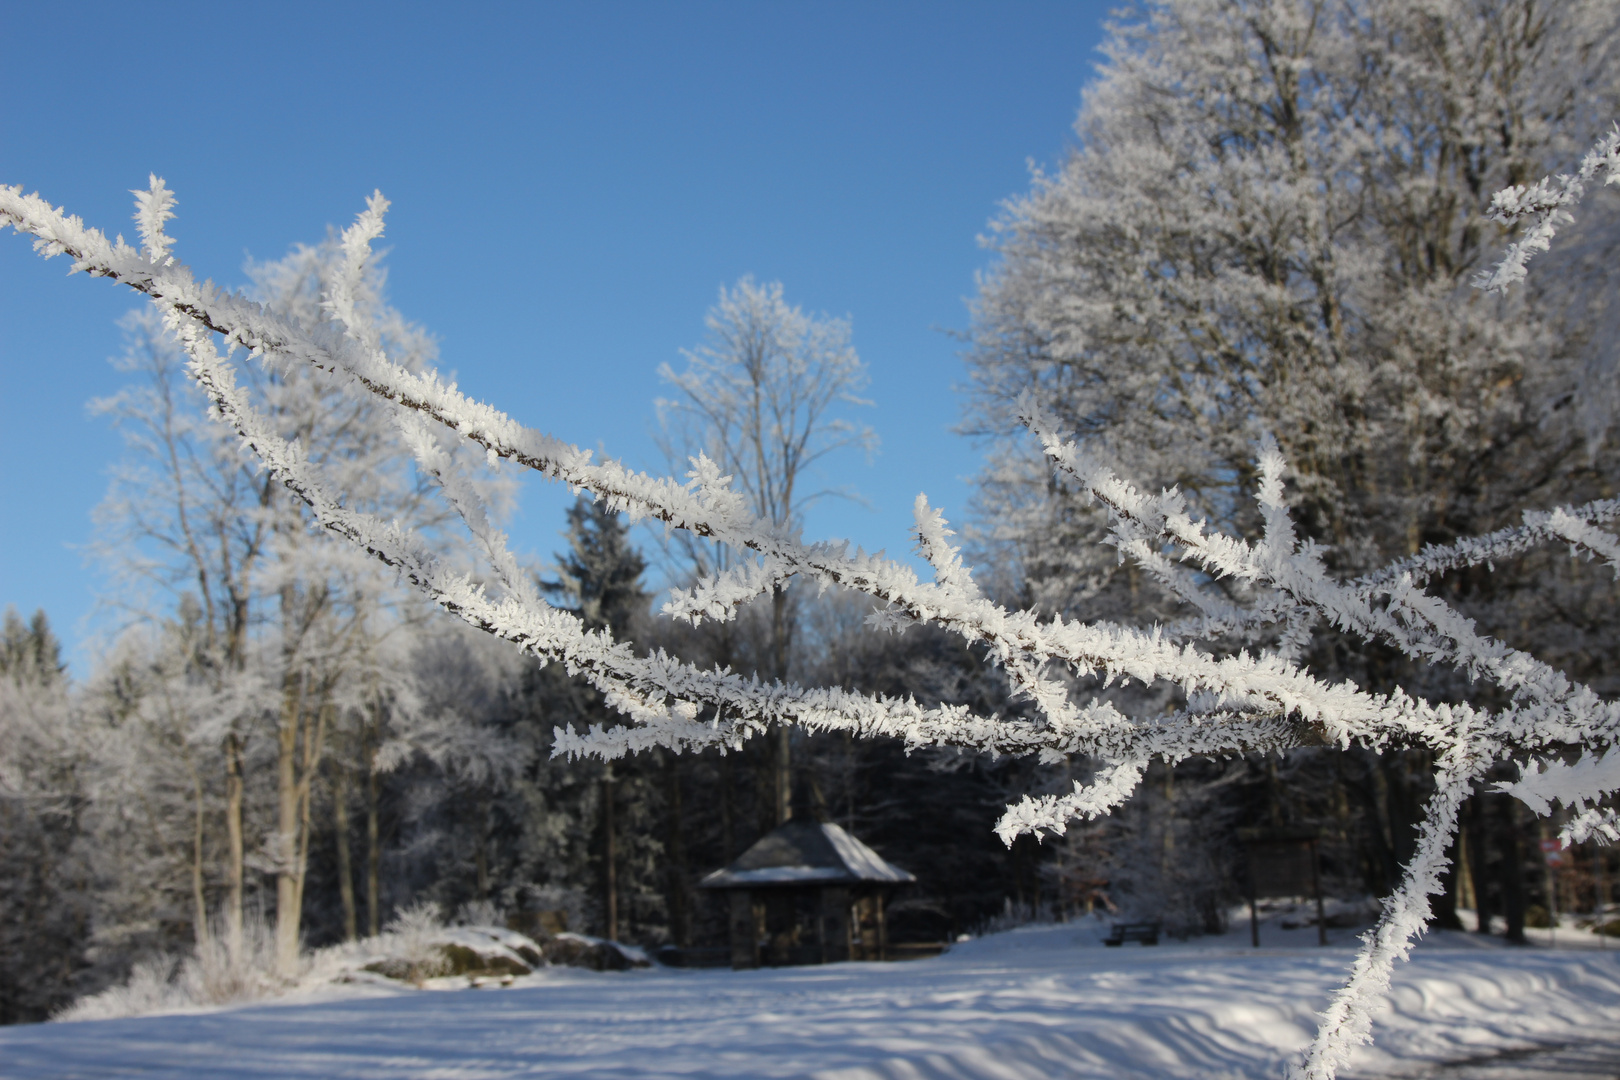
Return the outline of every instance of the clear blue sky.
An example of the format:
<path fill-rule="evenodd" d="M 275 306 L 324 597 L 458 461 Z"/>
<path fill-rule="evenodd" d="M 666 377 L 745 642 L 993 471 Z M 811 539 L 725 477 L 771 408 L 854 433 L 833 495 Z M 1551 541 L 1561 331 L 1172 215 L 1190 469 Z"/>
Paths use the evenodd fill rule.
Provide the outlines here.
<path fill-rule="evenodd" d="M 375 187 L 393 200 L 388 233 L 391 300 L 436 335 L 463 388 L 534 426 L 649 469 L 662 467 L 651 439 L 659 366 L 698 342 L 718 287 L 745 274 L 783 282 L 792 303 L 853 319 L 855 346 L 870 367 L 881 453 L 870 467 L 855 455 L 827 467 L 874 506 L 828 502 L 811 514 L 808 531 L 903 555 L 916 492 L 960 518 L 979 459 L 976 446 L 951 431 L 961 414 L 959 342 L 976 273 L 990 261 L 977 241 L 1000 200 L 1028 189 L 1028 162 L 1059 162 L 1102 34 L 1105 3 L 682 3 L 504 4 L 11 4 L 0 88 L 0 183 L 23 184 L 107 231 L 133 235 L 131 190 L 156 171 L 178 192 L 177 253 L 203 276 L 238 285 L 245 257 L 272 258 L 349 221 Z M 118 317 L 137 303 L 133 295 L 36 257 L 25 239 L 0 235 L 0 606 L 48 610 L 82 675 L 97 596 L 115 588 L 81 554 L 120 441 L 84 404 L 117 388 Z M 512 530 L 517 548 L 541 557 L 559 548 L 566 491 L 531 482 Z"/>

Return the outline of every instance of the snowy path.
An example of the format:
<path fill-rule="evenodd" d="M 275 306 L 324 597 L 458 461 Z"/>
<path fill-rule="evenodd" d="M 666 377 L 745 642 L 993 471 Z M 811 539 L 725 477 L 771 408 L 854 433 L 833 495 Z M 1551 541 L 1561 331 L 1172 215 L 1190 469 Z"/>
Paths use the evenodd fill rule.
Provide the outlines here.
<path fill-rule="evenodd" d="M 1348 946 L 1248 949 L 1236 935 L 1211 942 L 1103 949 L 1091 931 L 1061 926 L 1030 928 L 969 943 L 940 959 L 888 965 L 843 965 L 746 973 L 661 971 L 608 974 L 554 970 L 509 990 L 386 993 L 382 996 L 276 1004 L 197 1014 L 0 1028 L 0 1076 L 29 1080 L 191 1075 L 236 1080 L 319 1077 L 347 1080 L 482 1080 L 539 1075 L 575 1078 L 815 1077 L 819 1080 L 1011 1080 L 1272 1077 L 1309 1036 L 1318 1010 L 1350 959 Z M 1501 1078 L 1505 1072 L 1434 1072 L 1432 1063 L 1485 1057 L 1496 1050 L 1620 1039 L 1620 959 L 1613 953 L 1504 949 L 1450 933 L 1431 938 L 1398 973 L 1393 1007 L 1378 1023 L 1379 1048 L 1358 1062 L 1358 1075 Z"/>

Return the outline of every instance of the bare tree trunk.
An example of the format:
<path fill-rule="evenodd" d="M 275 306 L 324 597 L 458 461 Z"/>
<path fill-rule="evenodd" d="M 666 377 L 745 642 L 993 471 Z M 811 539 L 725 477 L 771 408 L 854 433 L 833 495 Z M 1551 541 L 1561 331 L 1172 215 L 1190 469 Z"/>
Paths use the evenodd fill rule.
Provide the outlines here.
<path fill-rule="evenodd" d="M 1523 881 L 1523 854 L 1519 834 L 1515 801 L 1511 795 L 1498 795 L 1502 849 L 1501 874 L 1504 912 L 1507 925 L 1505 939 L 1516 944 L 1524 944 L 1525 904 Z"/>
<path fill-rule="evenodd" d="M 364 735 L 364 763 L 366 770 L 367 896 L 367 918 L 368 936 L 376 937 L 380 932 L 380 797 L 376 763 L 377 745 L 380 740 L 380 703 L 372 702 L 372 723 Z"/>
<path fill-rule="evenodd" d="M 1465 847 L 1459 835 L 1454 838 L 1448 852 L 1447 868 L 1442 876 L 1442 892 L 1432 906 L 1430 925 L 1441 929 L 1462 931 L 1463 927 L 1457 913 L 1459 902 L 1459 887 L 1463 879 L 1461 853 Z"/>
<path fill-rule="evenodd" d="M 618 938 L 618 916 L 616 866 L 616 850 L 614 824 L 614 783 L 610 766 L 601 783 L 604 842 L 604 895 L 606 918 L 606 937 L 615 942 Z"/>
<path fill-rule="evenodd" d="M 1544 847 L 1539 858 L 1543 879 L 1543 890 L 1549 921 L 1549 925 L 1556 928 L 1558 914 L 1562 907 L 1557 894 L 1557 880 L 1555 870 L 1546 857 L 1546 852 Z M 1539 838 L 1544 846 L 1554 839 L 1553 824 L 1544 818 L 1538 822 L 1539 830 Z"/>
<path fill-rule="evenodd" d="M 1164 777 L 1163 794 L 1165 801 L 1165 809 L 1163 815 L 1163 826 L 1161 856 L 1161 879 L 1168 885 L 1174 871 L 1175 853 L 1175 834 L 1176 796 L 1173 767 L 1167 761 L 1164 766 L 1165 772 Z"/>
<path fill-rule="evenodd" d="M 843 732 L 845 799 L 846 830 L 853 836 L 855 831 L 855 773 L 853 747 L 853 740 L 849 730 Z"/>
<path fill-rule="evenodd" d="M 340 896 L 343 915 L 345 941 L 352 941 L 358 938 L 357 915 L 350 844 L 350 823 L 348 811 L 349 783 L 349 773 L 346 767 L 339 766 L 335 771 L 333 787 L 334 821 Z"/>
<path fill-rule="evenodd" d="M 224 915 L 228 949 L 232 958 L 239 957 L 242 948 L 244 897 L 244 866 L 242 745 L 238 736 L 233 733 L 226 737 L 226 820 L 228 855 L 228 896 Z"/>
<path fill-rule="evenodd" d="M 311 832 L 313 782 L 317 773 L 324 745 L 324 738 L 334 708 L 330 700 L 330 682 L 323 688 L 321 704 L 313 713 L 305 709 L 302 725 L 302 739 L 303 761 L 297 789 L 298 803 L 298 837 L 294 867 L 295 886 L 294 909 L 301 927 L 302 904 L 307 877 L 308 855 Z"/>
<path fill-rule="evenodd" d="M 669 919 L 672 938 L 677 946 L 684 947 L 688 944 L 690 935 L 687 896 L 688 873 L 682 816 L 682 798 L 678 759 L 672 752 L 662 752 L 666 790 Z"/>
<path fill-rule="evenodd" d="M 1489 887 L 1488 858 L 1486 843 L 1485 803 L 1483 797 L 1476 792 L 1463 807 L 1464 833 L 1466 837 L 1472 888 L 1477 916 L 1477 933 L 1490 934 L 1493 911 Z"/>
<path fill-rule="evenodd" d="M 490 812 L 490 801 L 487 795 L 480 795 L 475 801 L 477 840 L 475 851 L 475 885 L 477 897 L 482 900 L 490 897 L 491 883 L 488 862 L 488 835 Z"/>
<path fill-rule="evenodd" d="M 302 707 L 302 674 L 289 670 L 283 676 L 283 697 L 278 725 L 277 785 L 278 807 L 277 829 L 273 839 L 273 851 L 277 873 L 276 950 L 276 966 L 281 975 L 290 976 L 296 972 L 298 958 L 299 912 L 296 875 L 294 866 L 298 826 L 299 809 L 296 756 Z"/>
<path fill-rule="evenodd" d="M 209 938 L 208 916 L 204 884 L 203 862 L 204 856 L 204 803 L 201 777 L 188 752 L 185 762 L 192 778 L 194 794 L 194 826 L 191 877 L 194 911 L 194 940 L 198 946 L 206 945 Z"/>
<path fill-rule="evenodd" d="M 721 753 L 719 764 L 721 795 L 723 864 L 729 865 L 736 853 L 734 834 L 733 786 L 734 782 L 731 754 Z"/>
<path fill-rule="evenodd" d="M 792 818 L 791 726 L 780 722 L 776 729 L 774 764 L 775 823 L 780 826 Z M 772 596 L 772 641 L 774 674 L 777 679 L 785 681 L 787 674 L 788 631 L 786 606 L 787 596 L 785 589 L 777 588 Z"/>
<path fill-rule="evenodd" d="M 778 723 L 775 733 L 773 763 L 774 823 L 779 826 L 790 820 L 792 815 L 791 727 L 784 723 Z"/>
<path fill-rule="evenodd" d="M 1458 897 L 1458 904 L 1460 908 L 1478 911 L 1474 884 L 1473 857 L 1468 830 L 1465 824 L 1457 833 L 1457 862 L 1456 866 Z"/>

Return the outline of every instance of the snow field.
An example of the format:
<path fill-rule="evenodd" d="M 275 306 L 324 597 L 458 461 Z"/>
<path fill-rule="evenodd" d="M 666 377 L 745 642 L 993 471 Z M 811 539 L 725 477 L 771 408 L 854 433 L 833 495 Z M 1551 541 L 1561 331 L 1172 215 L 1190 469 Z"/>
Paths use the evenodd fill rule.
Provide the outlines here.
<path fill-rule="evenodd" d="M 1100 923 L 1028 927 L 964 943 L 938 959 L 882 965 L 848 964 L 751 972 L 658 970 L 612 973 L 550 968 L 504 989 L 428 992 L 361 984 L 329 985 L 296 1001 L 181 1015 L 26 1026 L 0 1030 L 0 1076 L 25 1080 L 196 1075 L 234 1080 L 317 1077 L 338 1080 L 489 1080 L 538 1075 L 574 1078 L 814 1078 L 818 1080 L 1043 1080 L 1275 1077 L 1309 1042 L 1330 992 L 1342 982 L 1355 936 L 1334 930 L 1329 948 L 1314 947 L 1314 929 L 1263 928 L 1263 949 L 1248 948 L 1246 924 L 1223 937 L 1105 950 Z M 1437 933 L 1397 970 L 1389 1007 L 1376 1020 L 1377 1047 L 1359 1052 L 1348 1076 L 1417 1076 L 1438 1062 L 1478 1058 L 1499 1050 L 1581 1042 L 1620 1035 L 1620 956 L 1613 952 L 1514 949 L 1461 934 Z"/>

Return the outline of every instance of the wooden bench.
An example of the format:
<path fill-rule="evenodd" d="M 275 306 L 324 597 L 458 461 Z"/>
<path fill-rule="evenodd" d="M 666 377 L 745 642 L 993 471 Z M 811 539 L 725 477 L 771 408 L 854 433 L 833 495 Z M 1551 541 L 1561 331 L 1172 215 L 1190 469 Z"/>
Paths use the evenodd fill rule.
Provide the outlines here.
<path fill-rule="evenodd" d="M 1162 924 L 1155 922 L 1115 923 L 1112 927 L 1109 935 L 1102 943 L 1109 947 L 1117 947 L 1128 941 L 1139 941 L 1145 946 L 1157 945 Z"/>

